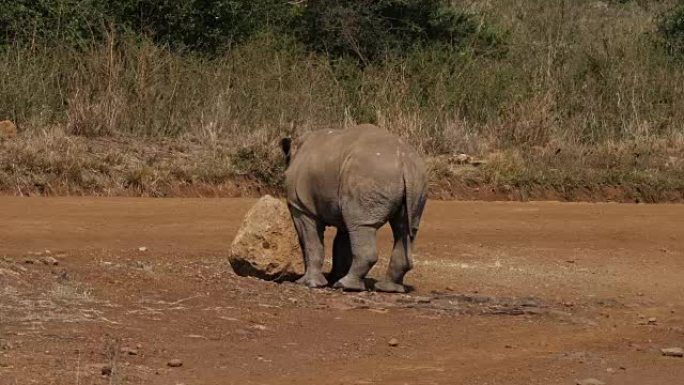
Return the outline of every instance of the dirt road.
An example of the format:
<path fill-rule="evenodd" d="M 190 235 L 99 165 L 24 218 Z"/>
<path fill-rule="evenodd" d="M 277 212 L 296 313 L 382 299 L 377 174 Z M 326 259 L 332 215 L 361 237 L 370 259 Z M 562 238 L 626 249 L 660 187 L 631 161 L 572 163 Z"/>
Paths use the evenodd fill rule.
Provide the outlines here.
<path fill-rule="evenodd" d="M 684 384 L 684 358 L 663 357 L 660 348 L 684 347 L 684 205 L 430 202 L 418 237 L 416 267 L 406 279 L 416 290 L 408 295 L 348 294 L 330 290 L 308 290 L 292 284 L 278 284 L 234 276 L 225 255 L 242 218 L 254 200 L 228 199 L 180 199 L 0 198 L 0 385 L 39 384 L 516 384 L 575 384 L 578 379 L 594 378 L 609 384 Z M 388 231 L 381 232 L 382 257 L 372 274 L 382 274 L 390 248 Z M 181 360 L 182 367 L 169 367 L 171 359 Z"/>

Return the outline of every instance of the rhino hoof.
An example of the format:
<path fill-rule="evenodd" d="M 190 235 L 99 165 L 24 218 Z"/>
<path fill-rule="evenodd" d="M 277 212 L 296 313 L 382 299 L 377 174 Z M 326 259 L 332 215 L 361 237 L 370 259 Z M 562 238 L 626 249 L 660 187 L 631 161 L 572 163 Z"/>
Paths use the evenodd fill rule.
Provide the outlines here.
<path fill-rule="evenodd" d="M 305 275 L 296 281 L 296 283 L 304 285 L 310 288 L 319 288 L 327 286 L 328 282 L 322 274 L 314 275 L 305 274 Z"/>
<path fill-rule="evenodd" d="M 396 283 L 389 281 L 382 281 L 376 283 L 374 287 L 376 291 L 382 292 L 393 293 L 406 293 L 406 288 L 404 285 Z"/>
<path fill-rule="evenodd" d="M 333 288 L 339 289 L 343 289 L 345 291 L 366 291 L 366 286 L 363 280 L 350 278 L 349 276 L 345 276 L 334 284 Z"/>

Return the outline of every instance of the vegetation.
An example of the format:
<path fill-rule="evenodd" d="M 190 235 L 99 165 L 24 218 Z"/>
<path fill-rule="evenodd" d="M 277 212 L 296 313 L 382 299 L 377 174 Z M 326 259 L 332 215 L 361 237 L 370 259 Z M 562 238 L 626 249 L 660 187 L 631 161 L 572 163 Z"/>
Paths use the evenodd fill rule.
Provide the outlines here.
<path fill-rule="evenodd" d="M 0 118 L 16 121 L 21 136 L 0 143 L 0 189 L 11 193 L 175 195 L 183 191 L 231 193 L 280 188 L 282 166 L 277 147 L 278 138 L 324 127 L 340 127 L 357 122 L 373 122 L 407 138 L 429 158 L 433 171 L 433 193 L 437 196 L 638 200 L 643 201 L 682 200 L 684 193 L 684 69 L 681 59 L 683 12 L 677 1 L 557 1 L 535 0 L 468 1 L 366 0 L 284 2 L 272 0 L 249 1 L 197 0 L 186 2 L 135 0 L 108 3 L 100 0 L 16 1 L 0 0 Z M 480 160 L 466 165 L 454 159 L 461 152 Z"/>
<path fill-rule="evenodd" d="M 658 27 L 658 31 L 660 34 L 665 47 L 670 54 L 676 56 L 680 56 L 684 55 L 684 4 L 680 4 L 671 11 L 662 16 Z"/>

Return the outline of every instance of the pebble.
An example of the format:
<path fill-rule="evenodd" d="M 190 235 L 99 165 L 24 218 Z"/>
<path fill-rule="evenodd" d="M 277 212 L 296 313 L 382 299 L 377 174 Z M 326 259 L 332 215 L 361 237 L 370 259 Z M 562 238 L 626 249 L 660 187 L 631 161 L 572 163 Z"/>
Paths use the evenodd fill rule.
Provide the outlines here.
<path fill-rule="evenodd" d="M 652 317 L 648 319 L 648 324 L 651 324 L 652 325 L 657 323 L 657 318 L 653 317 Z"/>
<path fill-rule="evenodd" d="M 415 298 L 416 302 L 419 303 L 424 304 L 432 302 L 430 297 L 424 297 L 418 296 L 416 297 Z"/>
<path fill-rule="evenodd" d="M 181 360 L 177 359 L 172 359 L 166 364 L 170 367 L 175 368 L 180 367 L 184 364 L 183 363 Z"/>
<path fill-rule="evenodd" d="M 678 347 L 674 347 L 672 348 L 667 348 L 661 349 L 661 353 L 665 356 L 672 357 L 684 357 L 684 349 Z"/>
<path fill-rule="evenodd" d="M 138 350 L 134 348 L 124 347 L 122 347 L 120 351 L 122 352 L 120 353 L 131 355 L 138 355 Z"/>
<path fill-rule="evenodd" d="M 388 342 L 389 346 L 395 347 L 399 345 L 399 341 L 395 338 L 391 338 Z"/>
<path fill-rule="evenodd" d="M 101 368 L 101 374 L 104 376 L 110 376 L 112 373 L 112 367 L 108 365 L 106 365 Z"/>
<path fill-rule="evenodd" d="M 578 380 L 576 381 L 576 385 L 605 385 L 605 383 L 604 382 L 594 378 L 587 378 L 589 379 Z"/>
<path fill-rule="evenodd" d="M 138 248 L 138 251 L 143 252 L 147 251 L 148 249 L 147 247 L 143 246 L 142 246 Z"/>
<path fill-rule="evenodd" d="M 42 259 L 41 260 L 42 263 L 46 265 L 55 265 L 55 266 L 59 264 L 59 261 L 53 257 L 49 256 Z"/>

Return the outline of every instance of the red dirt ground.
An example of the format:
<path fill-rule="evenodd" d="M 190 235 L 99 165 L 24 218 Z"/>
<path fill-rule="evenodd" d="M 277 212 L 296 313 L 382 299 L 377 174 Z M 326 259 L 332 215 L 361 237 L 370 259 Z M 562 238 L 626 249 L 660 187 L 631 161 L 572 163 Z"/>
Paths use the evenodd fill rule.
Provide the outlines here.
<path fill-rule="evenodd" d="M 226 257 L 231 240 L 253 199 L 178 199 L 0 198 L 0 385 L 41 384 L 457 384 L 575 384 L 576 380 L 595 378 L 612 385 L 684 384 L 684 358 L 663 357 L 660 348 L 684 346 L 684 205 L 430 202 L 416 243 L 416 268 L 406 279 L 416 290 L 407 296 L 370 293 L 347 294 L 330 290 L 310 290 L 291 284 L 278 284 L 234 276 Z M 389 249 L 389 231 L 381 231 L 382 258 L 372 274 L 383 274 Z M 166 364 L 174 358 L 183 362 L 175 369 Z M 56 258 L 56 265 L 43 263 L 46 257 Z M 387 344 L 396 337 L 398 346 Z"/>

